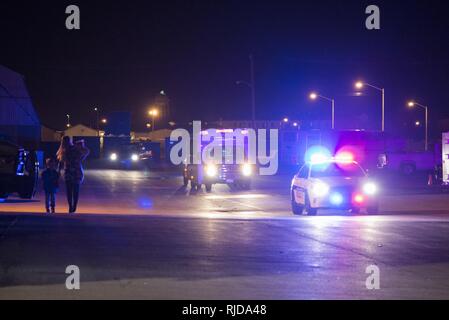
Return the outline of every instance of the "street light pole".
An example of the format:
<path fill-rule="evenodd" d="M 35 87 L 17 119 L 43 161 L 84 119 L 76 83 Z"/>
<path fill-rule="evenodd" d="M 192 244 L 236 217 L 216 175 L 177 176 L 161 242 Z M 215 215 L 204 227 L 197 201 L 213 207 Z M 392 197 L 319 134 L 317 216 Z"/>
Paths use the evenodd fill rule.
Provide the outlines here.
<path fill-rule="evenodd" d="M 414 101 L 410 101 L 408 104 L 409 107 L 414 107 L 415 105 L 420 107 L 424 109 L 425 111 L 425 151 L 428 151 L 428 112 L 428 106 L 425 106 Z"/>
<path fill-rule="evenodd" d="M 335 128 L 335 100 L 333 99 L 331 99 L 332 111 L 332 130 L 336 129 Z"/>
<path fill-rule="evenodd" d="M 153 109 L 149 111 L 149 114 L 152 118 L 152 132 L 154 132 L 155 122 L 155 118 L 158 114 L 158 110 L 157 109 Z"/>
<path fill-rule="evenodd" d="M 70 114 L 68 114 L 66 115 L 67 119 L 67 125 L 66 125 L 68 129 L 71 125 L 70 124 Z"/>
<path fill-rule="evenodd" d="M 256 112 L 255 95 L 255 88 L 254 69 L 254 62 L 253 55 L 249 55 L 251 71 L 251 87 L 252 105 L 252 116 L 253 126 L 255 126 L 256 117 L 255 112 Z"/>
<path fill-rule="evenodd" d="M 240 80 L 235 82 L 238 85 L 243 84 L 250 88 L 251 92 L 251 117 L 253 125 L 254 129 L 255 128 L 256 114 L 256 108 L 255 91 L 255 87 L 254 66 L 254 62 L 253 55 L 249 55 L 250 63 L 250 82 Z"/>
<path fill-rule="evenodd" d="M 428 108 L 426 105 L 425 110 L 425 151 L 428 151 Z"/>
<path fill-rule="evenodd" d="M 317 98 L 321 98 L 323 99 L 331 102 L 331 127 L 333 131 L 335 128 L 335 99 L 326 97 L 327 96 L 323 96 L 314 92 L 312 92 L 309 96 L 311 100 L 316 100 Z"/>
<path fill-rule="evenodd" d="M 381 92 L 382 98 L 382 114 L 381 127 L 381 131 L 384 132 L 385 130 L 385 89 L 383 88 L 378 87 L 365 82 L 358 81 L 355 85 L 356 88 L 359 89 L 363 88 L 363 86 L 367 86 L 377 90 Z"/>
<path fill-rule="evenodd" d="M 385 89 L 383 88 L 381 89 L 382 95 L 382 132 L 386 131 L 385 130 Z"/>
<path fill-rule="evenodd" d="M 94 110 L 96 113 L 96 126 L 98 137 L 100 134 L 99 130 L 100 132 L 99 119 L 99 110 L 96 106 L 94 109 Z"/>

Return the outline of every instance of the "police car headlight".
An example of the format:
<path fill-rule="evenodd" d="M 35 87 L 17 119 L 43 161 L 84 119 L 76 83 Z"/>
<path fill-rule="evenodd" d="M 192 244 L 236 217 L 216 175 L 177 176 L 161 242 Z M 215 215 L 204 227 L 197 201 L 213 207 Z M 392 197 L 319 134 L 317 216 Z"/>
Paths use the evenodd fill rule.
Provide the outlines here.
<path fill-rule="evenodd" d="M 312 192 L 314 196 L 318 197 L 322 197 L 326 196 L 329 192 L 329 188 L 330 189 L 328 185 L 322 182 L 317 182 L 313 184 L 312 188 Z"/>
<path fill-rule="evenodd" d="M 109 158 L 111 161 L 115 161 L 119 158 L 118 157 L 116 153 L 112 153 L 112 155 L 111 153 Z"/>
<path fill-rule="evenodd" d="M 252 168 L 250 164 L 243 164 L 241 168 L 242 172 L 243 175 L 246 176 L 250 176 L 252 173 Z"/>
<path fill-rule="evenodd" d="M 377 193 L 377 185 L 371 182 L 368 182 L 363 185 L 363 192 L 368 195 L 373 195 Z"/>
<path fill-rule="evenodd" d="M 131 160 L 135 162 L 138 161 L 139 158 L 137 154 L 132 154 L 131 156 Z"/>
<path fill-rule="evenodd" d="M 205 167 L 205 171 L 207 175 L 207 176 L 212 177 L 216 176 L 218 171 L 216 166 L 210 164 Z"/>

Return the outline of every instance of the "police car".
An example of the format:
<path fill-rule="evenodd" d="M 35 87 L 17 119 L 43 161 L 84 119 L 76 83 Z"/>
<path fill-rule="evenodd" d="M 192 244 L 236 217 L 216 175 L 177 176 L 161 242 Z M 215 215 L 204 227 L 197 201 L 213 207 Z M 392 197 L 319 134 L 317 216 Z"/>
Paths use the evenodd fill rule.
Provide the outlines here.
<path fill-rule="evenodd" d="M 291 204 L 293 213 L 299 215 L 305 211 L 308 215 L 316 215 L 318 209 L 343 209 L 350 210 L 354 213 L 358 213 L 361 209 L 365 209 L 370 214 L 375 214 L 379 211 L 378 192 L 378 187 L 375 182 L 371 180 L 361 166 L 349 156 L 337 157 L 329 158 L 315 157 L 305 164 L 294 177 L 291 184 Z"/>

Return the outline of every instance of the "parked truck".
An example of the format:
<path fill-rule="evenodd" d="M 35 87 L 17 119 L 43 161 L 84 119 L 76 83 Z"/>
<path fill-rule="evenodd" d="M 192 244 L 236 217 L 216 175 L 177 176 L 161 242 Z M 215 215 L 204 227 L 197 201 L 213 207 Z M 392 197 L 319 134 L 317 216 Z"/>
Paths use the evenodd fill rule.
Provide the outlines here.
<path fill-rule="evenodd" d="M 30 199 L 34 196 L 37 188 L 39 171 L 39 164 L 37 160 L 37 155 L 35 151 L 30 151 L 7 141 L 0 141 L 0 198 L 3 199 L 7 198 L 11 193 L 17 193 L 21 198 Z"/>

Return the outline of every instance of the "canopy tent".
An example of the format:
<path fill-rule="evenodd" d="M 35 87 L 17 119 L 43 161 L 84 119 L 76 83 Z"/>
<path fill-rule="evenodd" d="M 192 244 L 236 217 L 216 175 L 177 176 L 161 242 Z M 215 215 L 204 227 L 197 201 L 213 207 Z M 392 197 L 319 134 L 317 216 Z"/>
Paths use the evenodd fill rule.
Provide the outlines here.
<path fill-rule="evenodd" d="M 40 140 L 40 121 L 26 87 L 23 76 L 1 65 L 0 66 L 0 137 L 27 146 L 36 147 Z"/>

